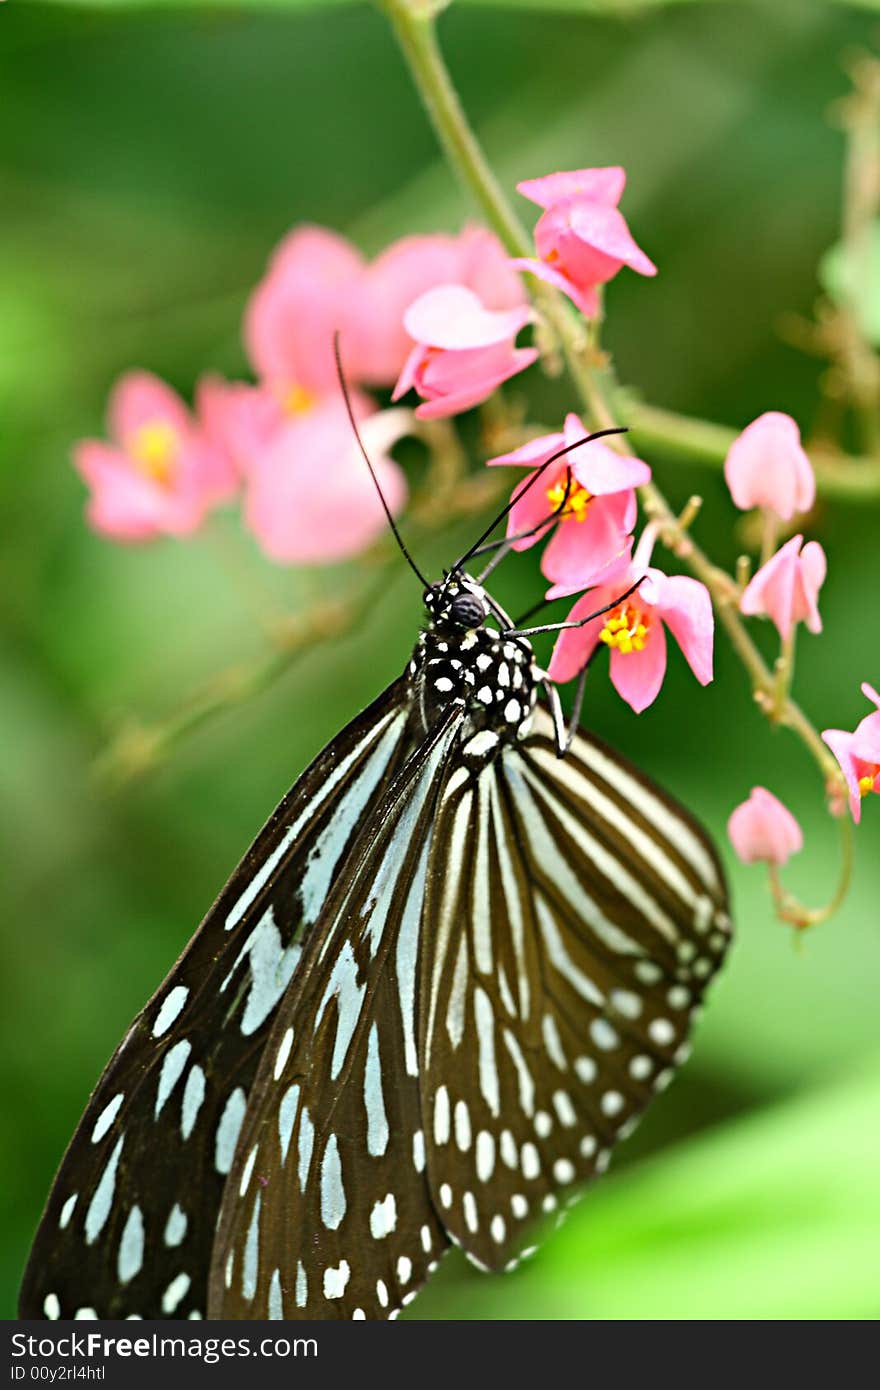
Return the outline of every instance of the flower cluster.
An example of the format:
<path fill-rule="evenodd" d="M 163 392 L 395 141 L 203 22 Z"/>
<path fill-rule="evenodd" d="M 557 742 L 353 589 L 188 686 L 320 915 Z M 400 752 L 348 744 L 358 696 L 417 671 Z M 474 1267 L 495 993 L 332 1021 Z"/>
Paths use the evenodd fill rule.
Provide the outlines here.
<path fill-rule="evenodd" d="M 146 372 L 126 373 L 110 395 L 107 442 L 87 439 L 76 447 L 74 461 L 90 492 L 87 514 L 92 527 L 114 540 L 130 542 L 194 532 L 214 506 L 240 497 L 245 524 L 272 561 L 303 564 L 333 561 L 359 552 L 381 533 L 386 523 L 376 491 L 360 457 L 338 381 L 333 344 L 339 335 L 354 413 L 388 505 L 395 514 L 406 504 L 405 476 L 389 454 L 394 443 L 414 427 L 409 409 L 380 409 L 370 389 L 386 389 L 408 374 L 430 402 L 424 414 L 453 413 L 487 397 L 502 379 L 534 361 L 534 349 L 512 349 L 512 340 L 530 317 L 522 284 L 496 237 L 484 229 L 469 227 L 460 234 L 404 238 L 368 264 L 351 244 L 328 229 L 304 225 L 282 240 L 246 306 L 242 335 L 256 382 L 230 382 L 208 374 L 197 384 L 194 412 L 163 382 Z M 428 333 L 423 349 L 412 344 L 422 330 Z"/>
<path fill-rule="evenodd" d="M 771 526 L 789 522 L 812 507 L 815 499 L 815 479 L 811 464 L 802 447 L 797 423 L 789 416 L 769 411 L 752 422 L 731 445 L 723 471 L 734 502 L 742 510 L 758 508 Z M 796 533 L 768 557 L 741 593 L 739 605 L 742 614 L 770 618 L 784 644 L 792 643 L 799 623 L 815 634 L 823 631 L 817 601 L 828 570 L 823 546 Z M 729 821 L 730 838 L 738 855 L 748 863 L 759 859 L 778 866 L 803 844 L 800 828 L 786 807 L 765 788 L 754 788 L 750 799 L 736 808 Z M 821 734 L 840 766 L 849 791 L 849 807 L 856 823 L 860 818 L 862 797 L 880 788 L 880 712 L 865 717 L 853 733 L 828 729 Z M 877 704 L 880 699 L 871 686 L 863 684 L 862 691 Z"/>
<path fill-rule="evenodd" d="M 614 688 L 639 713 L 655 701 L 666 670 L 665 624 L 676 639 L 699 682 L 706 685 L 712 678 L 713 618 L 710 594 L 700 582 L 682 576 L 670 577 L 649 565 L 653 535 L 647 530 L 633 556 L 634 532 L 637 516 L 636 488 L 650 481 L 651 471 L 644 461 L 619 453 L 601 438 L 576 446 L 589 433 L 580 418 L 570 413 L 561 432 L 537 438 L 521 448 L 489 460 L 490 465 L 511 464 L 532 468 L 528 478 L 514 490 L 507 531 L 514 549 L 526 549 L 553 532 L 540 560 L 543 573 L 551 582 L 548 599 L 582 593 L 565 620 L 584 625 L 562 631 L 553 652 L 548 674 L 561 683 L 578 675 L 602 642 L 611 649 L 610 674 Z"/>
<path fill-rule="evenodd" d="M 315 564 L 351 556 L 370 544 L 386 525 L 379 498 L 360 457 L 339 379 L 333 343 L 338 340 L 350 388 L 350 407 L 390 511 L 397 514 L 407 502 L 406 480 L 390 449 L 421 420 L 454 416 L 482 404 L 539 358 L 539 346 L 519 340 L 541 317 L 526 297 L 522 271 L 561 291 L 590 319 L 600 314 L 602 289 L 624 266 L 651 277 L 657 268 L 635 242 L 618 207 L 626 184 L 623 168 L 607 167 L 561 172 L 521 182 L 518 191 L 541 209 L 534 231 L 535 256 L 509 259 L 497 237 L 481 228 L 398 240 L 369 263 L 345 238 L 317 226 L 299 226 L 280 243 L 246 305 L 242 337 L 255 380 L 231 382 L 208 374 L 198 383 L 192 412 L 169 387 L 147 372 L 128 372 L 110 394 L 108 441 L 86 440 L 76 447 L 75 464 L 89 489 L 88 518 L 97 531 L 123 542 L 194 532 L 211 509 L 239 498 L 245 524 L 269 557 L 279 563 Z M 560 427 L 488 459 L 488 464 L 528 470 L 513 489 L 507 522 L 507 545 L 517 552 L 539 546 L 548 599 L 574 598 L 553 650 L 548 674 L 560 683 L 575 678 L 607 647 L 611 683 L 637 714 L 655 701 L 666 674 L 668 632 L 702 686 L 713 680 L 714 609 L 709 589 L 695 578 L 668 574 L 650 562 L 660 527 L 651 522 L 637 540 L 639 490 L 651 485 L 651 468 L 618 439 L 590 438 L 586 422 L 570 412 Z M 750 581 L 713 592 L 721 603 L 735 595 L 742 616 L 769 618 L 781 641 L 773 699 L 786 700 L 798 628 L 820 633 L 819 595 L 827 574 L 824 548 L 794 529 L 815 504 L 815 477 L 793 418 L 769 411 L 748 425 L 730 446 L 723 470 L 735 506 L 763 517 L 763 561 Z M 802 845 L 802 831 L 789 810 L 768 789 L 757 786 L 729 818 L 729 836 L 739 857 L 780 867 Z M 841 768 L 835 812 L 844 811 L 843 783 L 855 822 L 866 794 L 880 791 L 880 695 L 865 684 L 862 691 L 878 707 L 850 733 L 829 728 L 822 736 Z M 412 392 L 420 399 L 415 410 L 393 404 Z"/>

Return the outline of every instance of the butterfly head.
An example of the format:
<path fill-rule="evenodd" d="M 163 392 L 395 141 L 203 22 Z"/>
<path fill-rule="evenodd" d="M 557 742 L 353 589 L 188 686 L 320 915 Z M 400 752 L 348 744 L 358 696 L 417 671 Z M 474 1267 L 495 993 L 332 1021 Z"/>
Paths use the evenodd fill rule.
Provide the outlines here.
<path fill-rule="evenodd" d="M 446 630 L 461 635 L 474 631 L 483 626 L 491 610 L 482 587 L 466 575 L 453 573 L 445 577 L 443 581 L 429 586 L 424 592 L 424 602 L 433 628 Z"/>

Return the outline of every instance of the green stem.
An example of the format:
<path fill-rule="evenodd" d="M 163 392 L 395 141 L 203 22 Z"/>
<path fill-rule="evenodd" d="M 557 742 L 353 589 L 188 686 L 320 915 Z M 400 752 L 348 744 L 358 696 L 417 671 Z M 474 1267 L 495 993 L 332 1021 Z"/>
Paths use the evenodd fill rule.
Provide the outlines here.
<path fill-rule="evenodd" d="M 479 204 L 488 222 L 513 256 L 527 256 L 532 254 L 528 237 L 510 208 L 477 139 L 471 129 L 438 46 L 435 24 L 436 7 L 414 0 L 379 0 L 393 27 L 422 100 L 448 160 Z"/>

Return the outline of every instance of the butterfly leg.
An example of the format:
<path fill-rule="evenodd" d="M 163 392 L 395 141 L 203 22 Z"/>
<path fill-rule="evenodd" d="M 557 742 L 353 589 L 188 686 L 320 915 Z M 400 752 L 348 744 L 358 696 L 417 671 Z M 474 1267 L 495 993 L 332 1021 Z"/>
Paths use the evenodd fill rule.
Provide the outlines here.
<path fill-rule="evenodd" d="M 585 692 L 586 681 L 590 666 L 597 652 L 594 651 L 579 673 L 570 716 L 567 722 L 562 707 L 557 687 L 545 673 L 538 673 L 538 678 L 547 697 L 553 722 L 557 756 L 561 758 L 567 754 L 578 730 Z"/>

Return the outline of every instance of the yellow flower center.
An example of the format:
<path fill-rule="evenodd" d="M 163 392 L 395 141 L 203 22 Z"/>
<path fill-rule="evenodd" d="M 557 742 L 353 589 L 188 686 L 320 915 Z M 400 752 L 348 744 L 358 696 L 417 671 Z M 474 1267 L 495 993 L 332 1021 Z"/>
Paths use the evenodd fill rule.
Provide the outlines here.
<path fill-rule="evenodd" d="M 611 648 L 627 654 L 644 650 L 650 631 L 650 616 L 636 605 L 630 603 L 618 606 L 608 614 L 599 636 L 600 640 Z"/>
<path fill-rule="evenodd" d="M 285 412 L 290 415 L 301 415 L 306 413 L 313 407 L 317 400 L 317 396 L 312 392 L 299 384 L 292 384 L 284 394 L 282 400 L 282 406 Z"/>
<path fill-rule="evenodd" d="M 874 790 L 874 786 L 877 775 L 880 770 L 880 765 L 875 765 L 870 773 L 861 777 L 858 784 L 859 788 L 860 796 L 864 797 Z"/>
<path fill-rule="evenodd" d="M 565 516 L 573 516 L 576 521 L 583 522 L 586 517 L 588 504 L 592 499 L 592 494 L 586 489 L 577 485 L 569 488 L 568 496 L 566 501 L 566 484 L 564 478 L 548 489 L 546 495 L 551 508 L 555 512 L 565 504 L 564 511 Z"/>
<path fill-rule="evenodd" d="M 176 467 L 179 445 L 177 433 L 166 421 L 154 421 L 141 426 L 131 441 L 129 452 L 141 472 L 161 485 L 166 486 L 172 482 Z"/>

